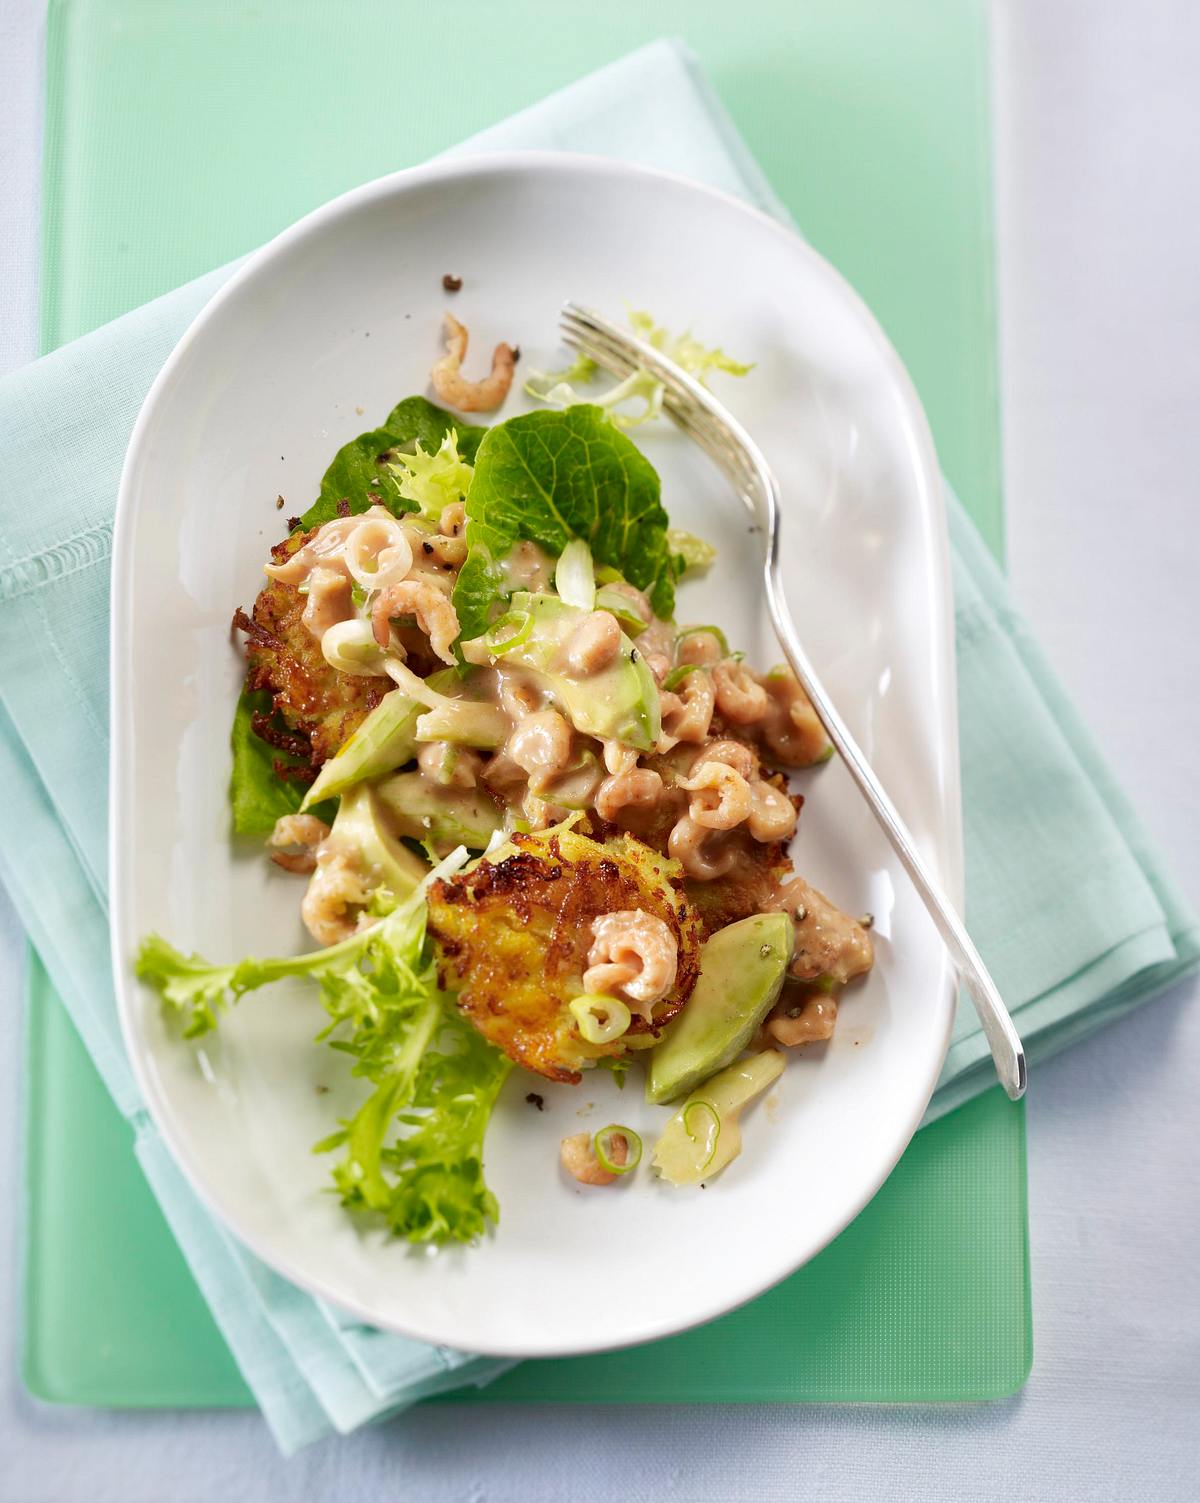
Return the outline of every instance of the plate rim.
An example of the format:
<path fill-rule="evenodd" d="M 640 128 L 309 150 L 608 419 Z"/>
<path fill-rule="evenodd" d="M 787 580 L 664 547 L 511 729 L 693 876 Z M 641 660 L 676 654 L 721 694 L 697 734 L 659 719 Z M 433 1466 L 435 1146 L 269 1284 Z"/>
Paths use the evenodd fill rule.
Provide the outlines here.
<path fill-rule="evenodd" d="M 544 150 L 465 153 L 385 174 L 320 204 L 249 254 L 191 320 L 151 384 L 133 425 L 121 470 L 113 530 L 109 689 L 110 709 L 131 703 L 126 663 L 132 572 L 136 477 L 159 404 L 191 348 L 213 317 L 282 253 L 374 201 L 466 177 L 556 169 L 579 175 L 630 177 L 665 182 L 714 201 L 755 222 L 762 231 L 788 242 L 853 310 L 900 395 L 914 451 L 912 469 L 929 508 L 931 565 L 940 582 L 934 635 L 942 639 L 932 667 L 935 698 L 941 706 L 938 832 L 943 849 L 927 856 L 961 909 L 963 877 L 961 798 L 953 599 L 945 490 L 926 413 L 908 371 L 874 314 L 847 279 L 793 228 L 733 194 L 680 173 L 600 155 Z M 124 749 L 133 735 L 131 719 L 111 713 L 108 858 L 109 918 L 112 971 L 123 1044 L 149 1117 L 191 1190 L 222 1227 L 272 1270 L 306 1292 L 382 1330 L 437 1346 L 452 1346 L 443 1333 L 421 1328 L 419 1320 L 401 1324 L 325 1286 L 324 1281 L 244 1232 L 174 1131 L 135 1019 L 136 979 L 121 947 L 127 909 L 118 812 L 125 806 L 123 768 L 129 764 Z M 704 1313 L 682 1321 L 673 1316 L 647 1326 L 639 1335 L 583 1343 L 533 1339 L 500 1347 L 471 1343 L 472 1351 L 482 1356 L 527 1359 L 575 1356 L 634 1347 L 706 1324 L 757 1298 L 817 1256 L 859 1215 L 888 1179 L 922 1121 L 948 1053 L 955 1015 L 956 980 L 949 956 L 944 954 L 937 996 L 944 1013 L 941 1042 L 910 1119 L 896 1129 L 896 1150 L 835 1223 L 797 1255 L 791 1250 L 766 1274 Z"/>

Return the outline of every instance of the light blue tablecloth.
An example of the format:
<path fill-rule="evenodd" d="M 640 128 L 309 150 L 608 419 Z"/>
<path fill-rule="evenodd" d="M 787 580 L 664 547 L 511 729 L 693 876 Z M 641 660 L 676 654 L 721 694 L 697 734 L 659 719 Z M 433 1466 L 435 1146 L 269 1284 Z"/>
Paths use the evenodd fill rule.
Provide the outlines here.
<path fill-rule="evenodd" d="M 0 385 L 0 765 L 9 794 L 9 819 L 0 833 L 0 868 L 22 918 L 120 1109 L 135 1124 L 138 1155 L 216 1318 L 283 1449 L 290 1451 L 333 1428 L 345 1431 L 444 1387 L 490 1379 L 502 1365 L 380 1334 L 350 1322 L 266 1270 L 206 1215 L 178 1174 L 142 1106 L 124 1057 L 109 982 L 104 884 L 108 565 L 113 504 L 125 442 L 144 393 L 177 337 L 230 270 L 225 267 L 41 360 Z M 1156 993 L 1196 962 L 1200 949 L 1194 922 L 1014 611 L 1001 576 L 961 509 L 951 497 L 969 917 L 973 932 L 1014 1011 L 1033 1062 Z M 681 48 L 657 43 L 464 144 L 462 152 L 533 146 L 600 152 L 684 171 L 786 217 L 723 111 Z M 931 1113 L 936 1115 L 991 1083 L 986 1048 L 970 1010 L 963 1009 Z"/>

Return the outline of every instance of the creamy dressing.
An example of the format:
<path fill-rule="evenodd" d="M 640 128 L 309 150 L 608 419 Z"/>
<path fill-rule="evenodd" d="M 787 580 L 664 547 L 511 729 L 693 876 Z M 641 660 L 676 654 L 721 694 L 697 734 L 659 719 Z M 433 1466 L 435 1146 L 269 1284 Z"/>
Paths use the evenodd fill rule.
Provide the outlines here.
<path fill-rule="evenodd" d="M 790 975 L 837 988 L 872 965 L 873 948 L 865 930 L 797 876 L 762 860 L 763 849 L 791 839 L 797 821 L 794 805 L 772 777 L 770 763 L 809 764 L 827 749 L 823 730 L 794 676 L 782 669 L 761 676 L 731 655 L 713 629 L 684 631 L 655 617 L 643 592 L 620 581 L 603 587 L 612 609 L 643 623 L 631 642 L 613 611 L 569 608 L 550 593 L 555 562 L 536 544 L 522 541 L 496 566 L 513 606 L 485 636 L 458 646 L 473 667 L 446 688 L 418 725 L 417 768 L 425 828 L 451 828 L 457 800 L 469 791 L 488 801 L 505 828 L 547 828 L 577 810 L 591 812 L 676 858 L 693 884 L 722 883 L 727 910 L 789 912 L 797 934 Z M 339 671 L 379 673 L 420 653 L 450 662 L 459 624 L 450 599 L 466 549 L 462 508 L 447 508 L 441 528 L 412 515 L 399 520 L 379 505 L 358 517 L 334 519 L 268 574 L 309 593 L 305 622 L 316 636 L 337 646 Z M 776 1042 L 808 1042 L 831 1033 L 837 1004 L 826 994 L 780 1022 Z M 454 701 L 488 705 L 489 716 L 456 714 Z"/>

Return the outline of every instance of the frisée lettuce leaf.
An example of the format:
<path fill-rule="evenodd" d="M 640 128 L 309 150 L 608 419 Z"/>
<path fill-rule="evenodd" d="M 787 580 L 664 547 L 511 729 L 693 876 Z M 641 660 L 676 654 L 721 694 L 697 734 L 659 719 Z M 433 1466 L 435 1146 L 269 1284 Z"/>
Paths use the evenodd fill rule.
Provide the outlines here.
<path fill-rule="evenodd" d="M 420 396 L 406 398 L 394 408 L 381 427 L 358 436 L 340 449 L 324 475 L 318 498 L 299 520 L 305 530 L 337 517 L 339 502 L 348 502 L 350 514 L 360 514 L 378 501 L 398 515 L 420 509 L 418 498 L 405 493 L 404 482 L 409 471 L 397 462 L 402 455 L 413 455 L 419 447 L 426 456 L 435 456 L 452 430 L 457 436 L 456 458 L 470 465 L 487 429 L 469 425 Z"/>
<path fill-rule="evenodd" d="M 468 554 L 452 596 L 464 640 L 481 635 L 489 625 L 493 606 L 508 593 L 502 560 L 519 541 L 531 541 L 556 557 L 573 538 L 586 541 L 597 564 L 610 566 L 648 595 L 657 615 L 669 619 L 673 609 L 676 566 L 667 542 L 668 517 L 662 506 L 658 473 L 630 440 L 610 423 L 602 408 L 578 404 L 563 411 L 538 411 L 518 416 L 489 429 L 475 456 L 474 473 L 466 501 Z"/>
<path fill-rule="evenodd" d="M 157 935 L 145 939 L 136 956 L 135 973 L 159 992 L 168 1008 L 180 1015 L 186 1036 L 199 1037 L 217 1026 L 220 1013 L 248 992 L 287 976 L 306 976 L 317 982 L 330 1022 L 318 1037 L 354 1059 L 353 1072 L 372 1088 L 355 1114 L 315 1150 L 342 1150 L 332 1175 L 345 1206 L 381 1216 L 395 1235 L 414 1242 L 472 1241 L 497 1219 L 500 1211 L 483 1175 L 483 1139 L 492 1108 L 511 1064 L 459 1015 L 451 996 L 440 991 L 426 930 L 424 889 L 339 945 L 293 957 L 243 960 L 233 965 L 211 965 L 197 955 L 185 956 Z M 442 864 L 447 871 L 462 854 Z"/>

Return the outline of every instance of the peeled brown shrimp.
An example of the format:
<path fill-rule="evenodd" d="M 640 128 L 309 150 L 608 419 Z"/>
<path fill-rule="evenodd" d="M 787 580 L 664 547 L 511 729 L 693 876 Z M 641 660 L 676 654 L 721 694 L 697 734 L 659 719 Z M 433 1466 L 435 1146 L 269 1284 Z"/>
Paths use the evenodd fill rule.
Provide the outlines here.
<path fill-rule="evenodd" d="M 750 809 L 747 821 L 748 829 L 755 840 L 761 842 L 773 842 L 790 839 L 795 832 L 797 821 L 797 812 L 789 797 L 782 791 L 764 780 L 757 780 L 750 785 Z"/>
<path fill-rule="evenodd" d="M 440 787 L 461 788 L 474 788 L 477 784 L 482 768 L 482 759 L 477 752 L 442 741 L 423 743 L 417 754 L 418 768 L 429 781 Z"/>
<path fill-rule="evenodd" d="M 724 762 L 709 760 L 705 756 L 693 769 L 689 778 L 680 781 L 679 786 L 690 793 L 689 814 L 694 823 L 708 829 L 729 831 L 750 817 L 752 806 L 750 786 L 742 774 Z"/>
<path fill-rule="evenodd" d="M 754 748 L 743 742 L 730 738 L 716 739 L 702 747 L 692 762 L 692 771 L 696 770 L 702 762 L 718 762 L 729 766 L 739 773 L 748 781 L 752 781 L 757 775 L 759 763 L 758 755 Z"/>
<path fill-rule="evenodd" d="M 575 1179 L 582 1184 L 601 1186 L 613 1183 L 618 1176 L 604 1169 L 595 1154 L 590 1135 L 586 1131 L 562 1139 L 560 1145 L 560 1160 L 564 1169 Z M 628 1160 L 628 1142 L 622 1133 L 613 1133 L 609 1145 L 609 1152 L 612 1162 L 620 1167 Z"/>
<path fill-rule="evenodd" d="M 508 757 L 528 775 L 531 790 L 538 795 L 545 792 L 550 783 L 570 765 L 572 749 L 572 729 L 568 721 L 554 709 L 545 709 L 525 716 L 510 736 L 504 750 Z"/>
<path fill-rule="evenodd" d="M 675 983 L 678 959 L 676 938 L 663 920 L 640 909 L 606 912 L 592 921 L 593 942 L 588 955 L 589 965 L 583 976 L 584 991 L 595 994 L 617 994 L 631 1002 L 631 1009 L 649 1020 L 654 1004 L 667 994 Z"/>
<path fill-rule="evenodd" d="M 595 811 L 605 821 L 615 821 L 622 810 L 628 807 L 648 807 L 656 803 L 663 793 L 663 780 L 659 773 L 650 769 L 635 766 L 605 778 L 600 784 L 595 797 Z"/>
<path fill-rule="evenodd" d="M 668 841 L 668 854 L 681 863 L 689 876 L 701 881 L 711 881 L 727 875 L 735 863 L 737 854 L 735 845 L 696 822 L 689 813 L 681 817 L 672 828 Z"/>
<path fill-rule="evenodd" d="M 326 947 L 337 943 L 353 934 L 357 927 L 357 910 L 361 910 L 369 900 L 370 890 L 356 864 L 341 852 L 326 849 L 318 853 L 316 867 L 301 905 L 301 917 L 310 934 L 321 945 Z"/>
<path fill-rule="evenodd" d="M 399 616 L 413 616 L 421 630 L 428 637 L 432 650 L 447 664 L 454 665 L 455 659 L 452 648 L 460 630 L 456 611 L 444 593 L 427 579 L 407 579 L 381 590 L 372 605 L 372 627 L 376 642 L 385 649 L 390 644 L 390 619 Z"/>
<path fill-rule="evenodd" d="M 497 344 L 493 353 L 491 374 L 482 380 L 471 382 L 463 377 L 460 369 L 468 348 L 469 332 L 453 315 L 446 313 L 444 323 L 446 352 L 431 368 L 430 379 L 436 395 L 448 405 L 462 412 L 492 411 L 499 407 L 508 394 L 512 382 L 516 358 L 514 350 L 506 343 Z"/>
<path fill-rule="evenodd" d="M 330 833 L 330 827 L 317 817 L 305 814 L 294 814 L 278 818 L 266 844 L 271 848 L 271 860 L 285 870 L 297 874 L 308 874 L 315 870 L 317 849 Z"/>
<path fill-rule="evenodd" d="M 769 702 L 767 692 L 750 671 L 741 663 L 726 660 L 715 665 L 711 670 L 716 696 L 716 708 L 724 718 L 736 724 L 749 725 L 761 721 L 767 713 Z"/>
<path fill-rule="evenodd" d="M 662 693 L 662 735 L 656 747 L 660 753 L 665 753 L 681 742 L 702 743 L 708 735 L 716 701 L 713 681 L 707 671 L 700 669 L 691 673 L 682 681 L 678 695 Z"/>
<path fill-rule="evenodd" d="M 795 1047 L 828 1040 L 834 1032 L 838 1010 L 838 1001 L 832 996 L 815 995 L 807 999 L 799 1008 L 783 1002 L 768 1019 L 765 1026 L 767 1033 L 773 1041 L 786 1047 Z"/>
<path fill-rule="evenodd" d="M 788 765 L 802 767 L 818 762 L 831 751 L 828 737 L 810 701 L 791 669 L 773 669 L 763 680 L 763 686 L 771 702 L 763 722 L 762 733 L 767 746 L 778 759 Z"/>
<path fill-rule="evenodd" d="M 352 619 L 354 615 L 351 578 L 340 570 L 321 565 L 312 569 L 308 577 L 308 596 L 302 616 L 302 623 L 311 635 L 319 641 L 330 627 Z"/>

